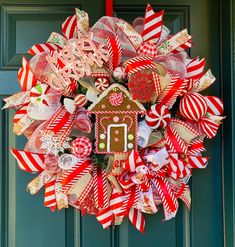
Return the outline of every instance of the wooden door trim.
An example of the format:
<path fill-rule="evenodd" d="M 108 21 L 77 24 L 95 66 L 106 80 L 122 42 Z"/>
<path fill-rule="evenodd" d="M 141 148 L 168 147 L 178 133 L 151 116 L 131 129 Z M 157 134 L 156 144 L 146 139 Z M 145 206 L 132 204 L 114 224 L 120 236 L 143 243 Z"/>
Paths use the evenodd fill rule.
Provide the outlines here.
<path fill-rule="evenodd" d="M 220 0 L 220 7 L 221 11 L 220 15 L 221 19 L 221 33 L 220 31 L 221 39 L 221 79 L 222 83 L 221 88 L 222 96 L 224 101 L 226 118 L 222 126 L 222 134 L 223 138 L 222 143 L 222 161 L 223 197 L 223 212 L 224 234 L 224 246 L 230 247 L 235 246 L 235 231 L 234 233 L 235 215 L 234 211 L 235 209 L 235 160 L 234 156 L 235 144 L 235 131 L 234 133 L 235 125 L 235 87 L 233 86 L 234 80 L 235 62 L 234 64 L 235 55 L 235 6 L 235 0 Z"/>

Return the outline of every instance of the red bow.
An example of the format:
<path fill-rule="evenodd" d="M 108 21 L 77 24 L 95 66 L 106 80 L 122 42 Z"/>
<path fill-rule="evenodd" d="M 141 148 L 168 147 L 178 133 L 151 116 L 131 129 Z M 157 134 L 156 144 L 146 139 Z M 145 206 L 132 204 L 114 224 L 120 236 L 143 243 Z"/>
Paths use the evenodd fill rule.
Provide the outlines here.
<path fill-rule="evenodd" d="M 138 200 L 140 196 L 140 193 L 150 191 L 156 191 L 160 197 L 164 207 L 169 213 L 176 213 L 178 207 L 178 203 L 174 194 L 174 193 L 170 187 L 169 183 L 166 178 L 161 175 L 163 175 L 162 171 L 155 168 L 150 164 L 146 164 L 142 159 L 140 155 L 137 151 L 132 151 L 129 157 L 124 166 L 127 172 L 121 176 L 119 181 L 124 190 L 127 194 L 127 195 L 131 194 L 135 195 L 135 200 L 132 200 L 132 205 L 131 206 L 135 207 Z"/>

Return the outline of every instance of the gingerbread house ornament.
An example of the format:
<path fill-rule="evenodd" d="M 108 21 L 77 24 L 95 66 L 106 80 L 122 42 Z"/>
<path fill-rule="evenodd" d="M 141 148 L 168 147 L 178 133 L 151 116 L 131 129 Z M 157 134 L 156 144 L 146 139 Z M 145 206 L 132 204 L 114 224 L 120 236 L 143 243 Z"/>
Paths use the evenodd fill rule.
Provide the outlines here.
<path fill-rule="evenodd" d="M 95 114 L 96 118 L 95 128 L 96 136 L 96 147 L 95 152 L 101 154 L 106 154 L 125 153 L 137 148 L 138 114 L 145 115 L 145 109 L 143 105 L 136 101 L 132 99 L 130 94 L 125 87 L 119 84 L 112 84 L 109 88 L 102 93 L 98 98 L 88 109 L 90 114 Z"/>

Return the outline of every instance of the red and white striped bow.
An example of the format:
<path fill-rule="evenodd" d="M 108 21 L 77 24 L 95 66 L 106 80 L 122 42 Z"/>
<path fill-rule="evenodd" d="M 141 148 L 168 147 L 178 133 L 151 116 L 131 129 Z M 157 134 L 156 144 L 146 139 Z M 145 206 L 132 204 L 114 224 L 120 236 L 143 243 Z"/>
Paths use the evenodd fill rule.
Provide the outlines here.
<path fill-rule="evenodd" d="M 138 230 L 143 233 L 144 232 L 145 224 L 144 214 L 137 209 L 133 207 L 132 206 L 128 207 L 131 197 L 126 195 L 125 193 L 118 193 L 116 189 L 114 187 L 110 200 L 110 206 L 106 208 L 99 211 L 96 215 L 98 221 L 102 224 L 103 228 L 107 228 L 111 226 L 113 224 L 117 225 L 121 223 L 125 215 L 126 216 L 127 216 L 131 222 L 136 228 Z"/>
<path fill-rule="evenodd" d="M 190 177 L 192 173 L 192 168 L 197 168 L 202 169 L 206 168 L 207 162 L 208 162 L 208 158 L 197 155 L 190 155 L 183 157 L 182 159 L 178 153 L 169 153 L 170 162 L 169 163 L 168 175 L 172 178 L 176 180 L 180 178 L 181 179 Z"/>
<path fill-rule="evenodd" d="M 19 168 L 27 172 L 33 173 L 37 172 L 41 173 L 29 183 L 27 187 L 28 191 L 32 194 L 36 194 L 43 186 L 45 186 L 44 201 L 44 206 L 49 208 L 53 211 L 56 209 L 57 205 L 56 194 L 55 189 L 55 185 L 57 178 L 57 163 L 54 163 L 52 169 L 47 169 L 50 167 L 47 167 L 45 163 L 46 159 L 46 155 L 45 154 L 35 153 L 30 152 L 21 150 L 13 149 L 11 149 L 11 152 L 16 159 L 18 163 Z"/>
<path fill-rule="evenodd" d="M 123 188 L 127 195 L 131 194 L 136 195 L 132 201 L 132 206 L 136 207 L 138 201 L 141 193 L 148 192 L 153 193 L 153 191 L 157 191 L 157 192 L 160 197 L 164 207 L 166 211 L 172 213 L 176 213 L 178 207 L 178 203 L 174 194 L 174 193 L 170 187 L 169 183 L 162 175 L 161 169 L 157 171 L 154 166 L 152 167 L 151 163 L 147 164 L 143 161 L 140 155 L 137 151 L 132 151 L 129 157 L 124 166 L 127 172 L 121 176 L 119 180 L 120 184 Z M 165 161 L 161 161 L 159 158 L 158 162 L 160 167 L 162 167 L 161 162 L 165 165 Z"/>
<path fill-rule="evenodd" d="M 203 96 L 199 93 L 207 88 L 215 82 L 215 78 L 209 69 L 203 76 L 205 64 L 205 59 L 200 60 L 198 57 L 188 63 L 187 68 L 187 73 L 186 77 L 188 80 L 188 87 L 186 91 L 182 97 L 180 101 L 179 112 L 182 117 L 186 119 L 190 122 L 196 122 L 196 127 L 204 134 L 209 138 L 213 138 L 216 134 L 221 123 L 221 121 L 225 117 L 220 116 L 223 112 L 223 102 L 220 98 L 213 96 Z"/>

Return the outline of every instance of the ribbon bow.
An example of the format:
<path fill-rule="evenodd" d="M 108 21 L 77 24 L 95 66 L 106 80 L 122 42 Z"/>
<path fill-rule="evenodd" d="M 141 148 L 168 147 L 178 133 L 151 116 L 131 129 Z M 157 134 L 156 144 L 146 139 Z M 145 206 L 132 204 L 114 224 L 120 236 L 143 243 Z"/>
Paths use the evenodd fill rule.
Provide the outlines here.
<path fill-rule="evenodd" d="M 119 180 L 120 184 L 124 190 L 127 195 L 132 194 L 131 206 L 136 208 L 143 212 L 148 213 L 155 213 L 157 210 L 156 204 L 154 200 L 154 193 L 157 193 L 161 200 L 166 211 L 171 214 L 175 215 L 178 207 L 178 203 L 173 191 L 172 190 L 168 181 L 163 175 L 161 168 L 168 163 L 168 154 L 165 148 L 156 151 L 156 156 L 157 163 L 147 162 L 142 159 L 140 155 L 137 151 L 132 151 L 129 157 L 124 166 L 127 172 L 122 175 Z M 166 157 L 163 160 L 159 159 L 160 156 Z M 144 158 L 148 161 L 148 155 Z M 140 204 L 138 204 L 138 200 L 142 200 Z M 135 198 L 132 196 L 135 195 Z"/>
<path fill-rule="evenodd" d="M 221 99 L 217 97 L 211 96 L 203 96 L 198 93 L 207 88 L 214 83 L 215 78 L 209 69 L 203 76 L 205 64 L 205 59 L 196 58 L 191 60 L 188 64 L 186 68 L 187 72 L 186 75 L 186 79 L 189 80 L 188 87 L 185 94 L 182 96 L 180 104 L 180 115 L 182 116 L 190 122 L 195 123 L 197 128 L 199 129 L 201 133 L 206 135 L 209 138 L 213 138 L 216 134 L 218 130 L 219 126 L 221 122 L 224 117 L 220 116 L 223 112 L 223 103 Z"/>
<path fill-rule="evenodd" d="M 18 163 L 19 168 L 27 172 L 33 173 L 37 172 L 41 173 L 28 184 L 27 188 L 31 194 L 36 194 L 44 185 L 45 187 L 44 200 L 44 205 L 45 207 L 49 207 L 53 212 L 56 208 L 57 206 L 56 189 L 55 191 L 58 170 L 56 169 L 57 165 L 57 160 L 54 160 L 53 169 L 49 169 L 46 165 L 47 158 L 45 154 L 35 153 L 30 152 L 21 150 L 11 149 L 11 151 L 13 155 L 16 159 Z M 66 202 L 63 203 L 67 204 Z"/>

